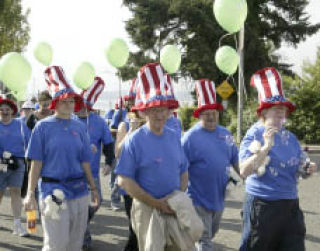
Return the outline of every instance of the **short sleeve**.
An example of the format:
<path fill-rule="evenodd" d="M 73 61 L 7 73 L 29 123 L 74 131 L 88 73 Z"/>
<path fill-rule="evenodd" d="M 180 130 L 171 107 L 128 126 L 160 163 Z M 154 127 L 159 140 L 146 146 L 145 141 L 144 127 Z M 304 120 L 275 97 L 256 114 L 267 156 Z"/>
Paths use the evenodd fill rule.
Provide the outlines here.
<path fill-rule="evenodd" d="M 180 167 L 180 175 L 187 171 L 189 166 L 189 162 L 182 148 L 181 150 L 181 157 L 182 159 Z"/>
<path fill-rule="evenodd" d="M 135 177 L 137 166 L 135 152 L 135 146 L 133 142 L 131 137 L 127 137 L 125 140 L 121 153 L 118 164 L 116 167 L 115 172 L 118 175 L 122 175 L 130 178 L 135 179 Z"/>
<path fill-rule="evenodd" d="M 190 162 L 191 160 L 191 156 L 190 141 L 190 137 L 188 137 L 188 133 L 185 133 L 181 140 L 183 150 L 186 157 Z"/>
<path fill-rule="evenodd" d="M 242 162 L 251 156 L 252 154 L 249 149 L 250 146 L 254 139 L 254 135 L 253 134 L 248 132 L 243 139 L 240 145 L 239 158 L 240 162 Z"/>
<path fill-rule="evenodd" d="M 42 132 L 40 124 L 39 125 L 35 127 L 31 135 L 28 146 L 26 154 L 26 157 L 32 160 L 43 161 L 44 159 L 44 149 L 43 138 L 44 136 Z"/>

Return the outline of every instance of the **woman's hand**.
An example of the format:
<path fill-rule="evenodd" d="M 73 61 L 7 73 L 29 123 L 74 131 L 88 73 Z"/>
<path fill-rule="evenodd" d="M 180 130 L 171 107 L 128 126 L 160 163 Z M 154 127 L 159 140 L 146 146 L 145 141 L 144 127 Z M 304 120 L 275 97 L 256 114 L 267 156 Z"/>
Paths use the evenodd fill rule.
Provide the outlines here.
<path fill-rule="evenodd" d="M 271 149 L 274 143 L 274 136 L 276 132 L 277 134 L 278 130 L 278 129 L 274 127 L 267 127 L 265 130 L 264 134 L 263 135 L 264 140 L 264 144 L 263 148 L 267 148 L 269 150 Z"/>
<path fill-rule="evenodd" d="M 311 175 L 316 172 L 317 172 L 317 170 L 318 168 L 316 163 L 312 162 L 310 162 L 309 168 L 306 169 L 306 173 L 309 175 Z"/>

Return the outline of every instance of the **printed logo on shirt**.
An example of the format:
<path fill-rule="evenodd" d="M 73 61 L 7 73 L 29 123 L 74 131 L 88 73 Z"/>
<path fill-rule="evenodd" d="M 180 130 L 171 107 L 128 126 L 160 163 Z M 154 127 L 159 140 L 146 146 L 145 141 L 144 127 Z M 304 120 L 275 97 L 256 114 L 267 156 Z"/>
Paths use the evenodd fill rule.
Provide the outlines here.
<path fill-rule="evenodd" d="M 232 135 L 228 135 L 220 134 L 219 137 L 219 139 L 221 139 L 225 141 L 228 146 L 230 146 L 234 145 L 234 140 Z"/>

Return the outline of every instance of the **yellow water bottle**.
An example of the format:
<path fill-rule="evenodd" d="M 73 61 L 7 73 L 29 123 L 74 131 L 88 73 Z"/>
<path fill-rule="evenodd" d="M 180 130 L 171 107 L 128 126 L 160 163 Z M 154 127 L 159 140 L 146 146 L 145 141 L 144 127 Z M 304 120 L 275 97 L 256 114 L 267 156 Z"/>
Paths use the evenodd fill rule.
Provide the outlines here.
<path fill-rule="evenodd" d="M 27 220 L 27 229 L 29 233 L 35 233 L 36 231 L 36 210 L 28 210 L 27 212 L 26 210 Z"/>

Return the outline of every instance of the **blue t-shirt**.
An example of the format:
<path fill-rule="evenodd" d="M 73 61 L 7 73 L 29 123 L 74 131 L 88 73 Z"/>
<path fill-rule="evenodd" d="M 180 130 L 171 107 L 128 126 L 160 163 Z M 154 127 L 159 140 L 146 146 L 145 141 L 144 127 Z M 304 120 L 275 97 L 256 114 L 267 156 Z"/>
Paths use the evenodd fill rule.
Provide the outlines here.
<path fill-rule="evenodd" d="M 291 199 L 297 199 L 297 179 L 296 175 L 300 165 L 301 149 L 297 138 L 290 132 L 283 127 L 279 132 L 275 134 L 274 141 L 274 145 L 269 152 L 268 155 L 271 159 L 268 165 L 267 164 L 265 174 L 260 177 L 256 174 L 250 175 L 246 180 L 246 192 L 257 197 L 268 200 Z M 263 135 L 265 128 L 261 122 L 257 122 L 248 130 L 240 145 L 239 157 L 241 163 L 252 155 L 249 149 L 251 143 L 255 140 L 259 141 L 262 146 L 264 145 Z"/>
<path fill-rule="evenodd" d="M 189 162 L 189 178 L 188 193 L 193 201 L 194 205 L 203 207 L 209 210 L 213 210 L 220 211 L 224 209 L 225 190 L 228 180 L 230 167 L 238 163 L 238 150 L 231 134 L 227 129 L 218 125 L 214 131 L 208 131 L 202 127 L 201 123 L 197 123 L 190 130 L 186 132 L 182 138 L 182 142 L 183 148 Z"/>
<path fill-rule="evenodd" d="M 110 109 L 105 115 L 105 119 L 107 120 L 111 120 L 115 111 L 114 109 Z"/>
<path fill-rule="evenodd" d="M 134 180 L 148 193 L 157 198 L 161 198 L 173 192 L 180 189 L 180 175 L 187 171 L 188 163 L 184 154 L 179 137 L 171 129 L 164 127 L 163 134 L 159 135 L 154 134 L 145 124 L 128 137 L 125 140 L 119 160 L 118 164 L 115 170 L 116 174 L 128 177 Z"/>
<path fill-rule="evenodd" d="M 165 126 L 166 126 L 173 130 L 177 132 L 180 137 L 181 135 L 182 128 L 181 125 L 181 121 L 177 118 L 174 116 L 170 116 L 167 120 Z"/>
<path fill-rule="evenodd" d="M 90 162 L 91 158 L 91 150 L 88 136 L 85 129 L 84 125 L 80 122 L 73 119 L 60 119 L 55 116 L 51 116 L 39 121 L 36 125 L 32 133 L 27 153 L 27 157 L 33 160 L 41 161 L 42 163 L 41 177 L 47 177 L 60 180 L 62 182 L 56 183 L 39 181 L 41 198 L 45 198 L 47 195 L 52 194 L 53 190 L 57 188 L 63 190 L 67 199 L 72 199 L 82 197 L 88 193 L 86 178 L 81 164 L 85 162 Z"/>
<path fill-rule="evenodd" d="M 113 115 L 112 120 L 110 124 L 110 127 L 113 128 L 118 129 L 119 124 L 122 122 L 127 121 L 126 114 L 127 116 L 127 112 L 126 109 L 121 109 L 123 110 L 118 109 L 120 110 L 116 110 Z M 119 116 L 122 115 L 121 117 Z"/>
<path fill-rule="evenodd" d="M 25 149 L 27 148 L 31 132 L 24 122 L 20 119 L 16 118 L 11 120 L 10 124 L 6 125 L 0 122 L 0 154 L 1 158 L 3 156 L 3 152 L 6 151 L 10 152 L 13 156 L 17 157 L 24 158 L 25 154 Z"/>
<path fill-rule="evenodd" d="M 77 120 L 81 121 L 85 126 L 88 133 L 89 133 L 90 143 L 96 146 L 97 150 L 96 154 L 91 153 L 93 154 L 90 164 L 93 176 L 95 177 L 99 177 L 99 171 L 101 155 L 101 145 L 107 145 L 113 142 L 112 136 L 108 127 L 104 120 L 98 115 L 94 113 L 90 113 L 87 120 L 87 118 L 77 118 Z M 88 127 L 89 125 L 89 129 L 88 131 Z"/>

